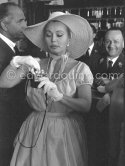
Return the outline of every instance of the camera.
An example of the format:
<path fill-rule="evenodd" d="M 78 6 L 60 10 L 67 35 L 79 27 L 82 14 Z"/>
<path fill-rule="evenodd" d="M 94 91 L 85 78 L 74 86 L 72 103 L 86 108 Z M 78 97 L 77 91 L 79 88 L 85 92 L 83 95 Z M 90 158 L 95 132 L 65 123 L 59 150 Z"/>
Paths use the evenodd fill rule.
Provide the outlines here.
<path fill-rule="evenodd" d="M 38 87 L 39 83 L 40 83 L 39 78 L 47 76 L 47 74 L 43 71 L 45 70 L 41 70 L 39 73 L 35 72 L 34 73 L 33 75 L 32 73 L 31 83 L 31 87 L 36 88 Z"/>

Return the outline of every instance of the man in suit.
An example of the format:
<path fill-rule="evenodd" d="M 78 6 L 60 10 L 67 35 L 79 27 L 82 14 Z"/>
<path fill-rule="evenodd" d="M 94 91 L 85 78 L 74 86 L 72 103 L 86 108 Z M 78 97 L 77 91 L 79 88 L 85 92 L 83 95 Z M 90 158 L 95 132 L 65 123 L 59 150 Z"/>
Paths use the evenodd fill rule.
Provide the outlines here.
<path fill-rule="evenodd" d="M 96 125 L 102 130 L 97 131 L 100 132 L 103 138 L 99 138 L 105 140 L 102 144 L 106 143 L 108 148 L 109 154 L 108 153 L 109 162 L 109 166 L 113 166 L 117 165 L 118 159 L 119 142 L 120 127 L 121 121 L 123 114 L 119 109 L 115 109 L 111 111 L 109 108 L 110 104 L 110 99 L 112 102 L 112 91 L 105 91 L 105 87 L 109 87 L 110 84 L 110 89 L 113 89 L 112 85 L 113 87 L 112 80 L 114 83 L 114 80 L 120 78 L 118 77 L 124 73 L 124 55 L 123 51 L 124 47 L 124 40 L 122 30 L 118 28 L 112 28 L 106 31 L 104 42 L 106 51 L 103 57 L 99 61 L 97 71 L 95 77 L 95 83 L 99 92 L 103 92 L 104 94 L 103 98 L 99 101 L 98 105 L 98 109 L 103 112 L 97 117 L 101 119 L 100 124 Z M 103 124 L 104 126 L 101 125 Z"/>
<path fill-rule="evenodd" d="M 121 73 L 122 75 L 124 68 L 123 69 L 124 63 L 123 64 L 124 59 L 124 51 L 123 53 L 124 46 L 124 42 L 123 33 L 121 29 L 117 28 L 112 28 L 108 30 L 107 31 L 105 35 L 105 42 L 104 40 L 105 47 L 105 51 L 101 58 L 99 59 L 98 63 L 98 67 L 96 71 L 96 76 L 95 76 L 97 80 L 103 79 L 101 80 L 105 81 L 102 83 L 106 83 L 104 82 L 109 81 L 115 78 L 118 78 Z"/>
<path fill-rule="evenodd" d="M 94 76 L 95 74 L 95 73 L 97 66 L 98 60 L 100 59 L 101 55 L 101 49 L 97 42 L 98 41 L 95 41 L 97 33 L 97 30 L 93 24 L 90 24 L 91 28 L 92 28 L 93 36 L 91 43 L 86 53 L 87 54 L 85 54 L 78 59 L 77 60 L 81 61 L 87 64 L 90 68 L 93 74 Z"/>
<path fill-rule="evenodd" d="M 0 88 L 0 165 L 3 166 L 8 166 L 10 161 L 13 149 L 13 142 L 16 135 L 20 127 L 20 126 L 24 119 L 23 113 L 23 105 L 25 102 L 25 95 L 23 87 L 23 83 L 20 84 L 12 88 L 7 89 L 5 88 Z M 13 3 L 11 3 L 7 2 L 9 3 L 4 3 L 0 4 L 0 75 L 10 62 L 12 58 L 12 57 L 16 55 L 15 52 L 14 48 L 16 44 L 16 42 L 23 38 L 24 36 L 22 30 L 27 27 L 27 25 L 24 14 L 20 7 Z M 15 74 L 10 72 L 9 74 L 8 72 L 8 76 L 12 77 Z"/>

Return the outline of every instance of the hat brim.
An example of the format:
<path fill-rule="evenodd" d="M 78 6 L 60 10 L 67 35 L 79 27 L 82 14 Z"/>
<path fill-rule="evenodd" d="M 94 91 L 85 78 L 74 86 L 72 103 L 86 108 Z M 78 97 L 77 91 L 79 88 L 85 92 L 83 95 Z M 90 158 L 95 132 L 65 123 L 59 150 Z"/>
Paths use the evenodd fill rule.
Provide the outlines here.
<path fill-rule="evenodd" d="M 49 22 L 52 20 L 56 20 L 61 22 L 67 26 L 71 31 L 72 32 L 72 36 L 70 42 L 70 43 L 67 49 L 71 57 L 75 59 L 83 55 L 87 50 L 90 45 L 90 44 L 92 40 L 92 30 L 87 20 L 83 18 L 80 16 L 72 14 L 67 14 L 59 16 L 56 17 L 43 22 L 29 27 L 25 29 L 24 33 L 27 38 L 34 44 L 42 50 L 47 51 L 45 47 L 43 36 L 44 36 L 43 33 L 44 28 L 48 22 Z"/>

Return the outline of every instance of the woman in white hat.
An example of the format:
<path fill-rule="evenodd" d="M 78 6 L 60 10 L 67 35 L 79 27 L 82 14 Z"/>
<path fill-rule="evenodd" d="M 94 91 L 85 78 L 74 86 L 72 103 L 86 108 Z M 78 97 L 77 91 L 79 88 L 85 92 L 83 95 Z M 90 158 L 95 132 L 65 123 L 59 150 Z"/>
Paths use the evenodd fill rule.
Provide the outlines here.
<path fill-rule="evenodd" d="M 28 83 L 27 90 L 27 99 L 29 103 L 34 110 L 23 124 L 15 140 L 15 148 L 10 166 L 87 166 L 87 152 L 85 132 L 84 125 L 83 114 L 89 111 L 91 104 L 91 86 L 93 82 L 93 76 L 88 66 L 81 62 L 74 60 L 85 53 L 91 41 L 91 28 L 86 20 L 79 16 L 71 14 L 60 13 L 56 12 L 46 21 L 30 27 L 24 32 L 27 38 L 33 42 L 37 46 L 48 53 L 48 57 L 41 60 L 40 64 L 42 73 L 43 71 L 47 75 L 37 78 L 40 82 L 37 88 L 32 87 L 31 81 Z"/>

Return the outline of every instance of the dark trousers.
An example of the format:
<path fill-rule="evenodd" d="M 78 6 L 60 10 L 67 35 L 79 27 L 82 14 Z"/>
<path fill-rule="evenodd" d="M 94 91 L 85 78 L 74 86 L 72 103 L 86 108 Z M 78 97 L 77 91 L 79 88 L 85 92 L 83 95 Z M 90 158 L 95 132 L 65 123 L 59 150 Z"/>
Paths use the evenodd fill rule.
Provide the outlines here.
<path fill-rule="evenodd" d="M 120 151 L 119 159 L 118 166 L 124 166 L 125 164 L 125 116 L 124 118 L 124 122 L 122 124 L 122 129 L 121 133 L 122 131 L 121 135 L 122 139 L 121 137 L 121 143 L 120 148 L 121 146 Z"/>
<path fill-rule="evenodd" d="M 20 129 L 21 125 L 25 119 L 28 115 L 30 111 L 30 109 L 27 104 L 24 100 L 15 100 L 10 102 L 6 101 L 0 101 L 0 166 L 9 166 L 13 151 L 13 143 L 17 133 L 18 133 L 19 129 Z"/>
<path fill-rule="evenodd" d="M 113 93 L 111 97 L 111 104 L 109 110 L 109 166 L 116 166 L 118 165 L 118 161 L 120 153 L 120 145 L 121 135 L 122 123 L 124 119 L 124 115 L 125 116 L 123 109 L 124 111 L 124 99 L 123 95 L 124 97 L 124 92 L 122 88 L 120 88 L 113 92 Z"/>

